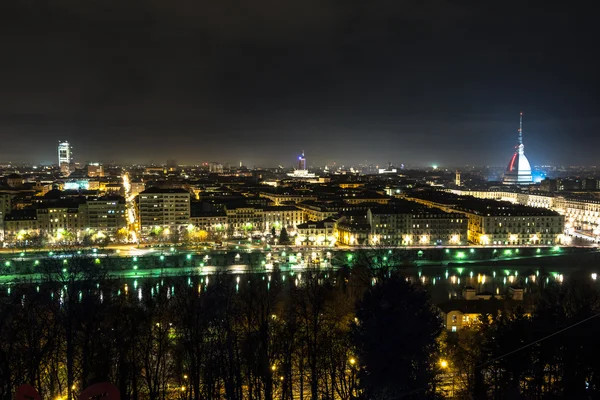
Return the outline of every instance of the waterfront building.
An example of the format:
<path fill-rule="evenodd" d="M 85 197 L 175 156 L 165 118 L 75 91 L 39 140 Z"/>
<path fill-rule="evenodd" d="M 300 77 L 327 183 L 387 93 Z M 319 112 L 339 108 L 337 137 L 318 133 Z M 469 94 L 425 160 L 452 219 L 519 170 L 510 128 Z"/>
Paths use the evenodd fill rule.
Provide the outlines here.
<path fill-rule="evenodd" d="M 273 226 L 278 231 L 284 227 L 288 230 L 295 230 L 297 226 L 303 223 L 305 219 L 303 211 L 295 206 L 268 206 L 263 208 L 263 231 L 270 231 Z"/>
<path fill-rule="evenodd" d="M 142 191 L 138 197 L 138 212 L 140 228 L 142 233 L 146 233 L 155 228 L 168 229 L 172 232 L 174 230 L 178 230 L 188 226 L 190 222 L 190 193 L 183 189 L 165 189 L 153 187 Z"/>
<path fill-rule="evenodd" d="M 330 246 L 334 244 L 336 240 L 334 234 L 334 230 L 336 222 L 334 218 L 328 218 L 321 221 L 311 221 L 300 224 L 296 226 L 297 233 L 296 240 L 296 245 L 317 246 Z"/>
<path fill-rule="evenodd" d="M 563 244 L 567 241 L 564 235 L 565 219 L 563 215 L 547 209 L 533 207 L 507 202 L 492 200 L 484 200 L 473 197 L 463 197 L 444 192 L 422 192 L 410 194 L 407 198 L 425 205 L 438 208 L 447 211 L 462 213 L 468 218 L 468 239 L 470 243 L 484 245 L 514 245 L 541 244 L 546 245 Z"/>

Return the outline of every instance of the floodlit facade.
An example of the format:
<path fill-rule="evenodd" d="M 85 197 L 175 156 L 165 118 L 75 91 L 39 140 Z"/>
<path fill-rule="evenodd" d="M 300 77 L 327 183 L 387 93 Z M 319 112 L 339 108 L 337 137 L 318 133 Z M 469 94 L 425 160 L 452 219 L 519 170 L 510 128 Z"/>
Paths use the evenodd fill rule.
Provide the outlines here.
<path fill-rule="evenodd" d="M 522 123 L 523 113 L 520 113 L 520 126 L 518 130 L 518 139 L 515 152 L 512 157 L 508 165 L 504 176 L 503 183 L 507 185 L 528 185 L 533 183 L 531 167 L 529 162 L 524 152 L 523 136 Z"/>
<path fill-rule="evenodd" d="M 538 193 L 523 193 L 496 191 L 478 191 L 450 189 L 446 191 L 460 196 L 472 196 L 481 199 L 490 199 L 508 201 L 514 203 L 531 207 L 550 209 L 565 217 L 566 233 L 570 234 L 574 231 L 580 231 L 587 234 L 582 237 L 593 241 L 600 242 L 600 200 L 591 198 L 572 196 L 572 197 Z"/>
<path fill-rule="evenodd" d="M 72 154 L 72 149 L 70 144 L 66 141 L 62 142 L 59 142 L 58 149 L 58 164 L 62 173 L 67 175 L 71 172 Z"/>
<path fill-rule="evenodd" d="M 167 229 L 172 232 L 175 229 L 181 229 L 188 226 L 190 222 L 190 193 L 182 189 L 170 189 L 150 188 L 139 194 L 138 201 L 139 212 L 138 212 L 141 231 L 146 232 L 156 228 Z"/>
<path fill-rule="evenodd" d="M 564 244 L 568 241 L 564 234 L 565 224 L 565 217 L 559 213 L 548 209 L 534 207 L 500 201 L 457 196 L 444 192 L 435 192 L 433 193 L 422 193 L 409 198 L 409 199 L 431 207 L 436 207 L 448 212 L 457 212 L 465 214 L 468 220 L 468 241 L 473 244 L 484 245 L 545 245 Z"/>

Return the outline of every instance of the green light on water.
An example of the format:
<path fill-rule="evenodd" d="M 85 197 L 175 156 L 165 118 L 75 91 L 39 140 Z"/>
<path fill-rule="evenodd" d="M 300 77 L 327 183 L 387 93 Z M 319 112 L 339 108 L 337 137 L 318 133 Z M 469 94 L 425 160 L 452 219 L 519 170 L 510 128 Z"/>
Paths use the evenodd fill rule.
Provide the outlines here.
<path fill-rule="evenodd" d="M 536 251 L 537 253 L 541 253 L 541 249 L 538 248 Z"/>
<path fill-rule="evenodd" d="M 9 267 L 10 265 L 10 261 L 6 261 L 5 264 L 6 267 Z"/>
<path fill-rule="evenodd" d="M 34 265 L 39 265 L 40 261 L 39 260 L 35 260 L 34 263 Z"/>
<path fill-rule="evenodd" d="M 445 253 L 449 253 L 450 252 L 448 248 L 447 250 L 446 248 Z"/>
<path fill-rule="evenodd" d="M 455 257 L 459 259 L 462 259 L 466 257 L 465 253 L 463 252 L 457 252 Z"/>
<path fill-rule="evenodd" d="M 470 253 L 474 253 L 476 251 L 474 249 L 470 249 Z"/>
<path fill-rule="evenodd" d="M 350 261 L 352 260 L 353 256 L 352 254 L 348 254 L 347 256 L 347 260 Z"/>
<path fill-rule="evenodd" d="M 161 255 L 160 258 L 161 262 L 162 261 L 165 259 L 164 255 Z"/>
<path fill-rule="evenodd" d="M 100 264 L 100 262 L 101 262 L 99 258 L 96 258 L 95 260 L 95 264 Z"/>
<path fill-rule="evenodd" d="M 137 264 L 136 266 L 135 264 L 133 267 L 134 270 L 137 270 L 138 268 Z"/>
<path fill-rule="evenodd" d="M 504 251 L 504 254 L 507 255 L 512 255 L 512 250 L 508 249 Z"/>
<path fill-rule="evenodd" d="M 138 261 L 138 257 L 136 256 L 134 256 L 133 259 L 134 262 L 137 262 Z"/>
<path fill-rule="evenodd" d="M 459 275 L 462 275 L 464 269 L 462 268 L 457 268 L 457 271 Z"/>
<path fill-rule="evenodd" d="M 187 260 L 189 260 L 193 257 L 191 256 L 193 255 L 189 254 L 187 255 L 186 256 Z"/>
<path fill-rule="evenodd" d="M 68 272 L 67 271 L 67 269 L 65 268 L 61 271 L 64 273 Z"/>
<path fill-rule="evenodd" d="M 20 255 L 22 258 L 24 256 L 24 252 L 21 252 Z"/>

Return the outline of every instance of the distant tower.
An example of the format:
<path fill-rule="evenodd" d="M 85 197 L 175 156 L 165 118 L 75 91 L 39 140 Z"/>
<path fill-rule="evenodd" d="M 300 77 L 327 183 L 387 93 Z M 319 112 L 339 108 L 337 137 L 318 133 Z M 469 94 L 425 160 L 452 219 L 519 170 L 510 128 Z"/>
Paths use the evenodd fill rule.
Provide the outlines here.
<path fill-rule="evenodd" d="M 61 170 L 65 174 L 70 174 L 70 167 L 72 160 L 72 149 L 68 141 L 63 142 L 59 142 L 58 149 L 58 164 Z"/>
<path fill-rule="evenodd" d="M 518 131 L 518 139 L 517 144 L 515 147 L 515 151 L 508 165 L 504 176 L 503 183 L 509 185 L 528 185 L 533 183 L 531 167 L 529 162 L 524 153 L 523 134 L 523 114 L 521 111 L 520 116 L 520 123 Z"/>
<path fill-rule="evenodd" d="M 306 170 L 306 160 L 305 156 L 304 151 L 302 151 L 302 155 L 298 157 L 298 169 L 301 170 Z"/>
<path fill-rule="evenodd" d="M 461 175 L 459 170 L 456 170 L 455 177 L 455 185 L 457 186 L 461 186 Z"/>

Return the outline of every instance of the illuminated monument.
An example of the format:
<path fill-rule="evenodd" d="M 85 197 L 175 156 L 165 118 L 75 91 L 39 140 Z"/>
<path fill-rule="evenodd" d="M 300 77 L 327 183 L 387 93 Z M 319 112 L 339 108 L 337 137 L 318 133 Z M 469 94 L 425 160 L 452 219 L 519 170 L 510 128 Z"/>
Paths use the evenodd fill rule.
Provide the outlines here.
<path fill-rule="evenodd" d="M 306 167 L 306 159 L 303 151 L 301 156 L 298 157 L 298 164 L 299 168 L 294 170 L 292 173 L 288 173 L 287 175 L 292 178 L 303 179 L 307 179 L 314 178 L 318 177 L 314 173 L 310 173 Z"/>
<path fill-rule="evenodd" d="M 523 134 L 522 124 L 523 118 L 523 114 L 521 111 L 520 116 L 520 123 L 518 131 L 518 140 L 515 151 L 508 165 L 502 182 L 507 185 L 528 185 L 533 183 L 531 167 L 529 162 L 524 153 Z"/>

